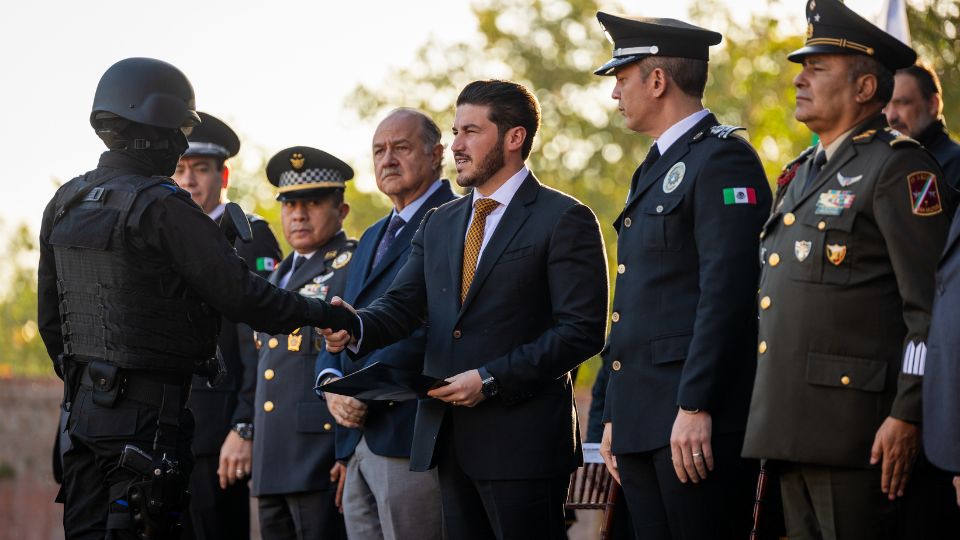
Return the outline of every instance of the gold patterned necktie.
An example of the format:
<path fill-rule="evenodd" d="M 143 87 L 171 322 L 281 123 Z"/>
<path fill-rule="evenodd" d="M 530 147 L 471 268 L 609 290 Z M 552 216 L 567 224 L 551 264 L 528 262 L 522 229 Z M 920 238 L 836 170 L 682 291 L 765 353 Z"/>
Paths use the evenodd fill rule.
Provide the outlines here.
<path fill-rule="evenodd" d="M 481 198 L 476 201 L 473 218 L 467 233 L 464 245 L 461 288 L 461 304 L 465 298 L 473 280 L 484 235 L 486 219 L 491 212 L 498 207 L 500 203 L 490 198 Z"/>

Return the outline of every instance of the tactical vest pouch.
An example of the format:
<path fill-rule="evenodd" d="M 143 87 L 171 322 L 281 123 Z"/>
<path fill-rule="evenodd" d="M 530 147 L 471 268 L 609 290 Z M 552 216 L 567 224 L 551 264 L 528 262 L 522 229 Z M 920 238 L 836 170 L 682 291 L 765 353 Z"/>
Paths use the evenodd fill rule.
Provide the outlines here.
<path fill-rule="evenodd" d="M 118 366 L 98 361 L 94 361 L 89 364 L 87 369 L 92 381 L 93 391 L 92 399 L 94 403 L 101 407 L 112 408 L 119 397 L 121 384 L 120 370 Z"/>
<path fill-rule="evenodd" d="M 50 237 L 50 243 L 53 245 L 91 249 L 102 251 L 107 249 L 115 226 L 121 213 L 119 209 L 112 208 L 84 207 L 79 207 L 70 212 L 53 230 Z"/>

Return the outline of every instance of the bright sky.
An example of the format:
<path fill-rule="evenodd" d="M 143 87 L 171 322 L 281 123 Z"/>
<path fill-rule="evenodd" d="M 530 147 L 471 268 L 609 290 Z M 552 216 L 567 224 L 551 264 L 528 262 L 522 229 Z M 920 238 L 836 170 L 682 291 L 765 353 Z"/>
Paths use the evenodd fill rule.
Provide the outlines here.
<path fill-rule="evenodd" d="M 376 87 L 393 67 L 411 63 L 419 46 L 431 36 L 447 43 L 475 39 L 476 27 L 467 0 L 355 0 L 351 1 L 283 0 L 256 3 L 233 0 L 168 0 L 161 2 L 38 0 L 31 2 L 7 2 L 0 23 L 0 64 L 3 70 L 0 101 L 4 109 L 0 140 L 3 168 L 0 179 L 0 226 L 26 221 L 37 231 L 43 208 L 55 190 L 54 180 L 64 181 L 93 167 L 104 148 L 87 123 L 94 90 L 101 74 L 118 59 L 134 56 L 157 57 L 178 66 L 193 81 L 199 108 L 225 120 L 239 133 L 246 148 L 261 147 L 271 154 L 286 147 L 301 144 L 323 148 L 353 164 L 361 186 L 373 186 L 369 149 L 374 124 L 361 124 L 342 102 L 358 82 Z M 607 0 L 608 10 L 638 15 L 685 18 L 690 0 L 661 3 Z M 795 20 L 799 32 L 803 27 L 803 0 L 786 0 L 787 8 L 775 8 L 785 21 Z M 723 0 L 746 18 L 752 12 L 769 9 L 767 0 Z M 870 17 L 880 8 L 877 0 L 848 0 L 849 6 Z"/>

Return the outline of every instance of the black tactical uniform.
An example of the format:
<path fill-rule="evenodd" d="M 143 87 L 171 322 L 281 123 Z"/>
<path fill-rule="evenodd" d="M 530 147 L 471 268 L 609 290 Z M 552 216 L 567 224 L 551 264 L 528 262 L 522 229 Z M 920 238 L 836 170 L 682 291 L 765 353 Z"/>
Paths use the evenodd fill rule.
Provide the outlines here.
<path fill-rule="evenodd" d="M 158 60 L 137 58 L 120 61 L 104 73 L 95 98 L 91 122 L 111 150 L 102 155 L 98 168 L 63 185 L 45 209 L 41 228 L 38 291 L 40 332 L 51 358 L 62 360 L 57 371 L 65 377 L 70 414 L 67 427 L 72 445 L 64 456 L 64 525 L 67 538 L 174 538 L 177 518 L 186 505 L 185 481 L 191 467 L 192 416 L 185 408 L 192 374 L 208 365 L 215 351 L 220 314 L 278 333 L 307 323 L 325 327 L 326 305 L 278 289 L 249 271 L 215 225 L 170 179 L 156 174 L 170 174 L 187 142 L 179 127 L 197 122 L 192 87 L 179 69 Z"/>
<path fill-rule="evenodd" d="M 184 522 L 184 539 L 206 540 L 250 538 L 250 518 L 249 487 L 245 477 L 222 490 L 218 475 L 221 448 L 232 428 L 242 438 L 252 438 L 253 404 L 256 382 L 257 355 L 251 327 L 222 317 L 218 345 L 227 373 L 217 385 L 211 387 L 206 378 L 195 374 L 188 406 L 194 416 L 196 428 L 192 446 L 195 462 L 190 478 L 190 496 L 189 519 Z M 240 148 L 240 140 L 234 131 L 217 117 L 199 111 L 202 123 L 188 135 L 189 147 L 182 157 L 203 156 L 223 161 L 236 155 Z M 233 246 L 252 271 L 267 279 L 283 257 L 279 245 L 266 220 L 254 214 L 246 214 L 253 234 L 250 243 L 238 238 Z M 225 204 L 221 203 L 209 216 L 219 223 L 228 217 L 224 215 Z"/>

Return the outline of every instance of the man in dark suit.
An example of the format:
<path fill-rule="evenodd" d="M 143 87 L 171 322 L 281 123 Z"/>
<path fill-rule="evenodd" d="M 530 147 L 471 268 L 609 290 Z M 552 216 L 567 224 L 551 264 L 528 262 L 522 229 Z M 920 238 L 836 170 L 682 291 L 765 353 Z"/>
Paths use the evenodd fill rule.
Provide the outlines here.
<path fill-rule="evenodd" d="M 607 357 L 611 359 L 601 452 L 612 474 L 621 481 L 638 538 L 746 538 L 757 466 L 739 457 L 753 377 L 756 332 L 755 289 L 758 272 L 757 237 L 772 200 L 759 158 L 748 142 L 733 134 L 739 128 L 721 125 L 701 103 L 707 78 L 708 47 L 719 43 L 722 35 L 673 19 L 630 19 L 600 12 L 597 19 L 614 41 L 613 58 L 595 73 L 617 77 L 613 93 L 628 128 L 657 140 L 633 177 L 626 206 L 614 225 L 618 232 L 618 265 Z"/>
<path fill-rule="evenodd" d="M 881 111 L 894 91 L 894 71 L 914 64 L 915 51 L 865 20 L 837 0 L 817 0 L 807 4 L 808 35 L 805 46 L 787 57 L 803 66 L 796 78 L 796 118 L 819 136 L 819 143 L 787 167 L 779 182 L 776 207 L 764 226 L 761 252 L 765 258 L 760 281 L 760 309 L 757 371 L 744 446 L 744 456 L 776 460 L 789 538 L 888 538 L 897 534 L 903 512 L 899 499 L 912 487 L 907 484 L 918 449 L 921 414 L 920 390 L 925 367 L 936 263 L 945 241 L 949 219 L 941 198 L 942 174 L 935 160 L 917 142 L 890 129 Z M 924 531 L 913 530 L 906 537 L 926 538 Z"/>
<path fill-rule="evenodd" d="M 416 401 L 364 403 L 352 397 L 324 394 L 329 409 L 336 421 L 336 456 L 348 466 L 343 495 L 343 509 L 348 537 L 366 538 L 439 540 L 442 536 L 439 486 L 435 470 L 425 473 L 410 471 L 410 454 L 416 410 Z M 366 307 L 386 291 L 409 256 L 413 237 L 426 212 L 455 198 L 448 181 L 441 179 L 443 150 L 440 129 L 427 115 L 411 109 L 398 109 L 389 114 L 379 125 L 373 137 L 372 149 L 378 188 L 394 203 L 394 210 L 366 230 L 360 240 L 348 276 L 343 300 L 359 308 Z M 420 371 L 424 362 L 425 330 L 419 329 L 411 336 L 354 361 L 345 354 L 321 353 L 317 360 L 318 386 L 378 362 Z"/>
<path fill-rule="evenodd" d="M 524 165 L 539 126 L 540 110 L 535 97 L 525 87 L 511 82 L 491 80 L 469 83 L 458 96 L 452 147 L 460 186 L 473 188 L 473 194 L 428 212 L 413 240 L 412 254 L 385 295 L 360 312 L 353 354 L 361 356 L 411 335 L 426 322 L 425 374 L 447 380 L 449 384 L 429 392 L 430 398 L 419 403 L 410 466 L 419 472 L 438 466 L 445 528 L 450 538 L 564 538 L 563 504 L 569 475 L 582 460 L 570 370 L 601 350 L 608 288 L 603 243 L 594 213 L 573 198 L 542 185 Z M 328 336 L 328 350 L 339 351 L 351 338 L 345 331 Z"/>
<path fill-rule="evenodd" d="M 345 537 L 343 519 L 337 509 L 344 478 L 343 466 L 336 462 L 334 454 L 334 420 L 313 390 L 315 360 L 323 345 L 323 338 L 314 327 L 304 326 L 288 334 L 271 335 L 261 332 L 257 337 L 259 352 L 255 405 L 254 457 L 252 495 L 258 498 L 260 531 L 264 539 L 332 539 Z M 267 179 L 278 188 L 284 237 L 294 250 L 269 277 L 271 283 L 304 296 L 324 300 L 342 294 L 356 242 L 347 238 L 341 227 L 350 207 L 343 201 L 345 182 L 354 176 L 352 169 L 339 159 L 318 149 L 298 146 L 279 151 L 267 164 Z"/>
<path fill-rule="evenodd" d="M 196 464 L 191 474 L 189 519 L 184 521 L 184 537 L 200 539 L 249 538 L 249 491 L 246 480 L 252 468 L 253 403 L 256 380 L 257 355 L 250 327 L 223 318 L 217 345 L 226 366 L 226 376 L 216 387 L 210 387 L 205 379 L 195 375 L 188 404 L 194 415 L 196 428 L 192 446 Z M 183 189 L 190 193 L 191 197 L 211 219 L 219 222 L 223 217 L 229 180 L 229 169 L 225 162 L 239 152 L 240 140 L 229 126 L 210 114 L 199 112 L 202 123 L 188 135 L 189 146 L 180 159 L 172 178 Z M 280 248 L 267 222 L 259 216 L 247 214 L 254 237 L 248 244 L 237 239 L 234 247 L 249 267 L 266 279 L 282 257 Z"/>
<path fill-rule="evenodd" d="M 943 93 L 939 78 L 933 68 L 923 62 L 919 62 L 897 71 L 895 77 L 895 86 L 893 96 L 884 111 L 890 126 L 915 139 L 933 154 L 944 172 L 944 183 L 955 191 L 960 190 L 960 145 L 949 136 L 943 115 Z M 960 197 L 960 193 L 954 193 L 954 198 Z"/>

